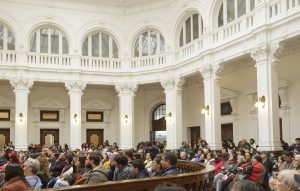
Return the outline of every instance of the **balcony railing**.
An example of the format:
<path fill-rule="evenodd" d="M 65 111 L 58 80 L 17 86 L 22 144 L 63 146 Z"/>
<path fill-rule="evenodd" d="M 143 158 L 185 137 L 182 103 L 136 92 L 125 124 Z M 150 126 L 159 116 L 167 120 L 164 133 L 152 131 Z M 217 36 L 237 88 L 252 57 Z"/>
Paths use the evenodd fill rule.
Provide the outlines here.
<path fill-rule="evenodd" d="M 85 69 L 89 70 L 106 71 L 108 70 L 113 71 L 120 70 L 121 68 L 121 61 L 120 59 L 112 58 L 106 58 L 88 57 L 82 57 L 80 63 L 80 65 L 81 69 L 85 70 Z"/>
<path fill-rule="evenodd" d="M 0 51 L 0 63 L 8 64 L 13 63 L 17 62 L 16 61 L 16 52 L 14 51 Z"/>
<path fill-rule="evenodd" d="M 59 66 L 60 67 L 70 67 L 71 65 L 71 56 L 69 55 L 59 55 L 47 54 L 31 53 L 27 53 L 27 64 L 32 65 L 37 65 L 41 67 L 51 67 L 51 66 L 55 67 Z"/>
<path fill-rule="evenodd" d="M 148 69 L 158 67 L 165 66 L 166 64 L 166 55 L 161 55 L 157 56 L 150 56 L 146 57 L 136 58 L 131 59 L 130 64 L 130 68 L 134 70 L 143 69 Z"/>

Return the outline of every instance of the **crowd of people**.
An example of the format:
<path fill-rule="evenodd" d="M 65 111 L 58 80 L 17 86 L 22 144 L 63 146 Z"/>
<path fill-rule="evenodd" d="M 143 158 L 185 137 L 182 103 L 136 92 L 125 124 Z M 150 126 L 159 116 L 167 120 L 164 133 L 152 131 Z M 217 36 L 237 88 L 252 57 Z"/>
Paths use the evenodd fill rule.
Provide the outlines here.
<path fill-rule="evenodd" d="M 187 160 L 208 165 L 213 165 L 215 168 L 215 176 L 213 182 L 214 189 L 218 191 L 223 191 L 228 190 L 237 191 L 258 190 L 295 191 L 300 190 L 300 138 L 296 138 L 295 143 L 290 146 L 286 143 L 282 141 L 283 152 L 279 154 L 266 152 L 260 150 L 254 139 L 240 141 L 237 146 L 231 141 L 223 141 L 221 151 L 211 151 L 206 141 L 200 139 L 194 143 L 183 141 L 181 147 L 176 150 L 166 151 L 164 143 L 140 142 L 135 149 L 121 151 L 116 143 L 110 144 L 107 139 L 103 145 L 96 145 L 82 144 L 82 148 L 73 151 L 69 149 L 68 145 L 62 146 L 55 144 L 49 147 L 36 144 L 30 144 L 27 151 L 15 151 L 14 147 L 11 142 L 3 150 L 0 157 L 0 184 L 1 190 L 35 190 L 45 188 L 54 188 L 65 187 L 74 185 L 89 184 L 118 180 L 135 179 L 157 176 L 172 176 L 182 173 L 176 168 L 177 160 Z M 165 184 L 160 186 L 161 188 L 169 185 Z"/>

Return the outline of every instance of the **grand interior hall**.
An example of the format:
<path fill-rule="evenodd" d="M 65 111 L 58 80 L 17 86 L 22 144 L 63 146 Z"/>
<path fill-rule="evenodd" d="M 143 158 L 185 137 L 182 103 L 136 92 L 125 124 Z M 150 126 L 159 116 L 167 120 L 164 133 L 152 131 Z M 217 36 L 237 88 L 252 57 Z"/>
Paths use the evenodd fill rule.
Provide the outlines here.
<path fill-rule="evenodd" d="M 183 140 L 194 142 L 200 137 L 208 142 L 212 150 L 222 149 L 221 140 L 232 140 L 237 144 L 239 140 L 255 138 L 260 150 L 273 151 L 281 150 L 280 139 L 292 144 L 299 135 L 300 120 L 300 0 L 25 0 L 0 0 L 0 147 L 12 140 L 17 150 L 24 149 L 31 143 L 51 145 L 55 143 L 67 144 L 73 149 L 81 148 L 82 143 L 102 144 L 106 140 L 117 142 L 121 149 L 135 148 L 140 141 L 166 141 L 168 149 L 178 149 Z"/>

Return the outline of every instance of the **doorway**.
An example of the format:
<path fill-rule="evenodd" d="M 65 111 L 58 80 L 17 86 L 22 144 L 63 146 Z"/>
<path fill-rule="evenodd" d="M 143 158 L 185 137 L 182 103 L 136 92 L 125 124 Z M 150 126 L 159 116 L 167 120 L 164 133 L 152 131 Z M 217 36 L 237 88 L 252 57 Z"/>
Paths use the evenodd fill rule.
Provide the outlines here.
<path fill-rule="evenodd" d="M 191 142 L 194 146 L 194 143 L 198 143 L 197 142 L 200 137 L 200 126 L 195 126 L 193 127 L 188 127 L 190 128 L 191 138 Z"/>
<path fill-rule="evenodd" d="M 94 147 L 97 147 L 99 145 L 103 145 L 103 129 L 87 129 L 86 136 L 87 136 L 86 139 L 88 144 L 90 145 L 94 145 Z"/>
<path fill-rule="evenodd" d="M 40 144 L 50 146 L 57 143 L 58 145 L 59 143 L 59 129 L 41 129 L 40 132 Z"/>
<path fill-rule="evenodd" d="M 225 141 L 232 140 L 233 142 L 233 124 L 231 123 L 227 123 L 229 124 L 222 124 L 221 127 L 221 137 L 222 141 L 225 140 Z"/>
<path fill-rule="evenodd" d="M 0 148 L 3 148 L 4 144 L 8 145 L 8 144 L 10 140 L 10 129 L 0 129 Z"/>

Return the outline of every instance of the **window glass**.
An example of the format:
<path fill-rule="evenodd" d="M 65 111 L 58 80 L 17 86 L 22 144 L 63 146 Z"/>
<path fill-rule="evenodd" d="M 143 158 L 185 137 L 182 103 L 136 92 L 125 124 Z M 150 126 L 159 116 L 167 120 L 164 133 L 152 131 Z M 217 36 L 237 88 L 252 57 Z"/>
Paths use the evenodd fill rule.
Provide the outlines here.
<path fill-rule="evenodd" d="M 148 32 L 146 32 L 142 34 L 142 56 L 148 56 L 148 42 L 149 44 L 148 37 Z"/>
<path fill-rule="evenodd" d="M 234 20 L 235 18 L 235 9 L 234 0 L 227 0 L 227 21 L 228 23 Z"/>
<path fill-rule="evenodd" d="M 36 38 L 37 34 L 36 31 L 32 37 L 31 36 L 30 45 L 30 51 L 32 52 L 36 52 L 36 40 L 37 36 Z"/>
<path fill-rule="evenodd" d="M 92 56 L 95 57 L 99 57 L 99 33 L 92 35 Z"/>
<path fill-rule="evenodd" d="M 3 43 L 4 35 L 4 25 L 0 25 L 0 49 L 3 49 L 3 45 L 4 41 Z"/>
<path fill-rule="evenodd" d="M 246 0 L 238 0 L 237 3 L 237 7 L 238 17 L 239 17 L 245 14 L 246 12 Z"/>
<path fill-rule="evenodd" d="M 64 36 L 62 39 L 62 46 L 63 44 L 62 49 L 62 53 L 64 54 L 68 54 L 69 50 L 68 49 L 68 43 L 66 38 Z"/>
<path fill-rule="evenodd" d="M 84 56 L 88 56 L 88 36 L 83 43 L 82 50 L 82 55 Z"/>
<path fill-rule="evenodd" d="M 160 51 L 161 55 L 163 53 L 165 53 L 165 41 L 163 37 L 163 36 L 160 35 Z"/>
<path fill-rule="evenodd" d="M 15 50 L 15 39 L 11 31 L 9 30 L 8 29 L 7 42 L 7 49 L 10 50 Z"/>
<path fill-rule="evenodd" d="M 153 115 L 153 119 L 156 120 L 157 120 L 166 116 L 166 105 L 164 104 L 159 106 L 154 110 Z"/>
<path fill-rule="evenodd" d="M 183 46 L 183 29 L 182 27 L 180 34 L 180 38 L 179 43 L 180 47 Z"/>
<path fill-rule="evenodd" d="M 222 4 L 219 11 L 218 20 L 218 27 L 220 27 L 224 25 L 223 12 L 223 4 Z"/>
<path fill-rule="evenodd" d="M 48 53 L 48 29 L 46 28 L 42 28 L 44 29 L 40 29 L 40 52 L 43 53 Z"/>
<path fill-rule="evenodd" d="M 112 45 L 113 47 L 112 46 L 113 50 L 113 58 L 118 58 L 118 48 L 116 43 L 113 39 Z"/>
<path fill-rule="evenodd" d="M 255 0 L 250 0 L 250 11 L 252 11 L 255 7 Z"/>
<path fill-rule="evenodd" d="M 109 35 L 108 35 L 104 33 L 102 33 L 102 57 L 109 57 Z"/>
<path fill-rule="evenodd" d="M 186 44 L 190 42 L 191 42 L 191 18 L 188 18 L 185 23 L 186 25 Z"/>
<path fill-rule="evenodd" d="M 138 38 L 135 44 L 134 51 L 134 55 L 135 57 L 139 57 L 139 40 Z"/>
<path fill-rule="evenodd" d="M 54 54 L 58 54 L 59 52 L 59 34 L 57 30 L 53 29 L 51 31 L 51 53 Z"/>
<path fill-rule="evenodd" d="M 149 55 L 155 55 L 157 51 L 157 37 L 156 32 L 152 31 L 150 31 L 149 43 L 150 45 Z"/>
<path fill-rule="evenodd" d="M 199 24 L 198 19 L 199 15 L 198 14 L 194 14 L 193 17 L 193 40 L 199 38 Z"/>

